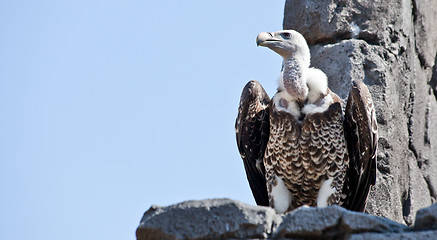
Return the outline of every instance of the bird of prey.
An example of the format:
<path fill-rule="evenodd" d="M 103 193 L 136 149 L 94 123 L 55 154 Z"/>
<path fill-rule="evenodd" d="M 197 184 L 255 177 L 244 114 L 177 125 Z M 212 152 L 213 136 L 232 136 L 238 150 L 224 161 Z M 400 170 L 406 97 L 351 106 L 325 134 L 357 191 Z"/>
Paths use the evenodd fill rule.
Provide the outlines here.
<path fill-rule="evenodd" d="M 364 211 L 371 186 L 375 184 L 376 174 L 377 127 L 374 108 L 371 96 L 366 86 L 360 81 L 353 81 L 344 114 L 341 99 L 328 88 L 327 77 L 321 70 L 310 67 L 310 50 L 303 36 L 295 30 L 285 30 L 276 32 L 262 32 L 257 37 L 257 44 L 271 49 L 284 59 L 276 93 L 271 100 L 258 81 L 250 81 L 244 88 L 241 96 L 236 123 L 237 144 L 244 164 L 248 181 L 257 204 L 274 208 L 276 212 L 283 213 L 304 205 L 322 207 L 335 204 L 354 211 Z"/>

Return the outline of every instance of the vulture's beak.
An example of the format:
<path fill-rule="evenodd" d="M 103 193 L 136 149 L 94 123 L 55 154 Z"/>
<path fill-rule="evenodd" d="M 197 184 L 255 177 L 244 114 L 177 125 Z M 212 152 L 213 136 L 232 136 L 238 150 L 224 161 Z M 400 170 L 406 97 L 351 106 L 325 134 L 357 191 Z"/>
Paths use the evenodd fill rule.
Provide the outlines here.
<path fill-rule="evenodd" d="M 257 46 L 261 46 L 268 47 L 271 43 L 275 42 L 279 42 L 283 39 L 275 38 L 272 33 L 268 32 L 261 32 L 257 37 L 257 41 L 256 39 L 257 45 Z"/>

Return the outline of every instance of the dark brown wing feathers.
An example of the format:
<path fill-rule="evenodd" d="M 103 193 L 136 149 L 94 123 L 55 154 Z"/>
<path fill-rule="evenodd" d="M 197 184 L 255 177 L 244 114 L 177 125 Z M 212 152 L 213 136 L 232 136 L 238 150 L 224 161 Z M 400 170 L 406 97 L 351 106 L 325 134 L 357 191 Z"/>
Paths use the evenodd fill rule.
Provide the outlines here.
<path fill-rule="evenodd" d="M 370 93 L 365 85 L 360 81 L 353 81 L 346 107 L 344 123 L 345 137 L 348 144 L 348 149 L 350 161 L 350 166 L 348 171 L 343 195 L 346 197 L 342 207 L 355 211 L 364 211 L 371 185 L 374 185 L 376 180 L 376 163 L 377 133 L 377 127 L 374 108 Z"/>
<path fill-rule="evenodd" d="M 253 80 L 248 83 L 244 88 L 241 96 L 235 128 L 238 148 L 242 157 L 248 181 L 257 204 L 264 206 L 269 206 L 265 175 L 265 170 L 263 162 L 263 158 L 269 136 L 269 107 L 270 98 L 262 87 L 258 82 Z"/>

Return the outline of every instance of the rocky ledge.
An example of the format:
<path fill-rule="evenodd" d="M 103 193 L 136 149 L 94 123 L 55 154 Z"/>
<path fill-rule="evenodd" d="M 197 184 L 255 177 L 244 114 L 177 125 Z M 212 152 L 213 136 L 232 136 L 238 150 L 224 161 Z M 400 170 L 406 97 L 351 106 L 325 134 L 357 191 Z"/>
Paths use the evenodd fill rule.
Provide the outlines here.
<path fill-rule="evenodd" d="M 374 216 L 368 214 L 349 211 L 339 206 L 332 206 L 324 208 L 302 207 L 286 214 L 276 214 L 273 209 L 266 207 L 254 206 L 230 199 L 210 199 L 199 201 L 188 201 L 165 207 L 153 206 L 146 211 L 136 231 L 137 240 L 152 239 L 244 239 L 250 238 L 263 239 L 390 239 L 437 239 L 437 203 L 417 212 L 414 225 L 409 227 L 386 218 Z"/>

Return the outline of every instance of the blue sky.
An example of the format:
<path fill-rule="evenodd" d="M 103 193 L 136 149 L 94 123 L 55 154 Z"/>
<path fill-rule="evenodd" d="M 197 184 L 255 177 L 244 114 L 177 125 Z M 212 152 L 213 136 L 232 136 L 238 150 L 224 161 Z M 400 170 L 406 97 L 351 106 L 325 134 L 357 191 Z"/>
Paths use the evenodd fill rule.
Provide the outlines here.
<path fill-rule="evenodd" d="M 254 204 L 235 141 L 234 125 L 241 89 L 251 79 L 258 79 L 270 94 L 274 95 L 276 82 L 281 66 L 281 58 L 268 49 L 256 47 L 255 39 L 259 32 L 281 30 L 284 1 L 277 0 L 251 1 L 179 1 L 173 0 L 151 1 L 115 0 L 95 1 L 0 1 L 0 239 L 134 239 L 136 228 L 144 212 L 153 204 L 164 206 L 186 200 L 227 197 Z"/>

